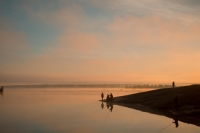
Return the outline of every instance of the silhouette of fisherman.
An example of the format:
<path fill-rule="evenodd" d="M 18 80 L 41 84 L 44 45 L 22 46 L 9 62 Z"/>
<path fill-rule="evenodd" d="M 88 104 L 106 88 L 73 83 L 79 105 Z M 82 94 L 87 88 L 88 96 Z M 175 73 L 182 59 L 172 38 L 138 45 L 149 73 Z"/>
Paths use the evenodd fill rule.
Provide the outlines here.
<path fill-rule="evenodd" d="M 107 101 L 111 100 L 110 99 L 109 95 L 107 94 L 106 102 Z"/>
<path fill-rule="evenodd" d="M 101 95 L 101 96 L 103 102 L 104 95 L 103 91 Z"/>
<path fill-rule="evenodd" d="M 174 119 L 174 122 L 171 123 L 175 123 L 176 128 L 179 126 L 178 121 L 177 115 Z"/>
<path fill-rule="evenodd" d="M 175 88 L 175 82 L 172 82 L 172 87 Z"/>
<path fill-rule="evenodd" d="M 110 99 L 113 99 L 113 94 L 111 92 L 110 97 Z"/>
<path fill-rule="evenodd" d="M 178 96 L 176 95 L 174 99 L 175 107 L 178 108 Z"/>
<path fill-rule="evenodd" d="M 101 107 L 103 110 L 104 106 L 103 101 L 102 102 Z"/>

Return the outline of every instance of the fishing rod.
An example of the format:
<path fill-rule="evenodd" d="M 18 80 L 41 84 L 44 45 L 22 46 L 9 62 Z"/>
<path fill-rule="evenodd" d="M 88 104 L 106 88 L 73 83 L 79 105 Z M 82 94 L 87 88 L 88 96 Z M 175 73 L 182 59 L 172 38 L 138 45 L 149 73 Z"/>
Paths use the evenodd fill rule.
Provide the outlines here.
<path fill-rule="evenodd" d="M 170 126 L 172 123 L 169 124 L 169 125 L 159 131 L 159 133 L 161 132 Z"/>
<path fill-rule="evenodd" d="M 108 112 L 106 117 L 104 121 L 104 125 L 106 121 L 110 112 Z"/>

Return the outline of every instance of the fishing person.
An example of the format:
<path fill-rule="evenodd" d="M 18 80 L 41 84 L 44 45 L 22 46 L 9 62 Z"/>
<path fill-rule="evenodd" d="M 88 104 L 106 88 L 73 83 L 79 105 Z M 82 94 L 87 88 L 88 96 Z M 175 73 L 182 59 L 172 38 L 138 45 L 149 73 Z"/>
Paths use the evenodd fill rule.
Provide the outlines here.
<path fill-rule="evenodd" d="M 106 102 L 107 101 L 111 100 L 110 99 L 109 95 L 107 94 Z"/>
<path fill-rule="evenodd" d="M 110 97 L 110 99 L 113 99 L 113 94 L 111 92 Z"/>
<path fill-rule="evenodd" d="M 104 95 L 103 91 L 101 95 L 101 96 L 103 102 Z"/>
<path fill-rule="evenodd" d="M 172 87 L 175 88 L 175 82 L 172 82 Z"/>

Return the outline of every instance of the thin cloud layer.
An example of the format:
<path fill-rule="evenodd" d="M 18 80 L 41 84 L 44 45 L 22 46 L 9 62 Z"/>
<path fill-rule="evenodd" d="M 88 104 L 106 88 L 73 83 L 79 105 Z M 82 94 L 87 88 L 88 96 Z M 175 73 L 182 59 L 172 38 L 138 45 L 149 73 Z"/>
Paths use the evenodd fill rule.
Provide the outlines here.
<path fill-rule="evenodd" d="M 0 45 L 1 43 L 0 48 L 0 53 L 13 52 L 17 50 L 21 50 L 26 48 L 28 43 L 27 40 L 26 36 L 23 32 L 15 31 L 14 31 L 10 28 L 8 23 L 7 20 L 1 18 L 0 21 Z"/>
<path fill-rule="evenodd" d="M 41 1 L 37 1 L 25 2 L 25 1 L 6 3 L 14 8 L 7 13 L 5 8 L 1 8 L 0 19 L 3 26 L 0 27 L 1 61 L 5 64 L 0 70 L 0 74 L 4 76 L 1 79 L 1 83 L 13 84 L 16 83 L 52 83 L 81 82 L 156 82 L 170 82 L 174 80 L 182 82 L 198 82 L 200 78 L 198 71 L 200 64 L 194 60 L 200 58 L 199 52 L 200 48 L 199 46 L 200 22 L 198 4 L 193 8 L 192 7 L 194 1 L 189 3 L 186 0 L 174 2 L 156 0 L 146 1 L 145 0 L 137 1 L 126 0 L 122 1 L 95 1 L 88 0 L 84 1 L 61 1 L 49 1 L 45 3 Z M 5 5 L 6 1 L 0 1 Z M 11 52 L 12 50 L 12 54 L 7 54 Z"/>

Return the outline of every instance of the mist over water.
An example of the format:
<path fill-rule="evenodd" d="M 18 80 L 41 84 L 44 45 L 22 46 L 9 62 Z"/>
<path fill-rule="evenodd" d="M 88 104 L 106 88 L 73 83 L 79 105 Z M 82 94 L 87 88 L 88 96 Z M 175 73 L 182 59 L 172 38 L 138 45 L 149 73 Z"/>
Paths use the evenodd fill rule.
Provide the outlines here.
<path fill-rule="evenodd" d="M 153 88 L 157 89 L 162 88 L 168 88 L 172 87 L 172 83 L 139 83 L 70 83 L 66 84 L 23 84 L 9 85 L 5 85 L 6 88 L 26 88 L 24 89 L 32 88 L 36 89 L 37 88 L 41 89 L 42 88 L 75 88 L 95 88 L 93 89 L 100 88 L 108 88 L 106 89 L 113 88 Z M 176 86 L 183 86 L 195 84 L 199 84 L 197 83 L 175 83 Z"/>

